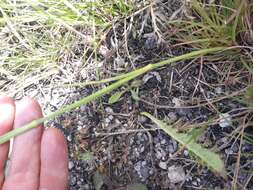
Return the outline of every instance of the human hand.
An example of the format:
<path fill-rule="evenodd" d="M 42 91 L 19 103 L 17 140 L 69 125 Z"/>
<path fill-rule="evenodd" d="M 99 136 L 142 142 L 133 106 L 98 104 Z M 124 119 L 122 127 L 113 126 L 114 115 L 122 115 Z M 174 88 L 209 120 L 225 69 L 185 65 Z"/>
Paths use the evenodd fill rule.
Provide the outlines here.
<path fill-rule="evenodd" d="M 9 149 L 9 142 L 2 145 L 0 145 L 0 189 L 3 190 L 66 190 L 68 183 L 68 160 L 67 145 L 63 135 L 58 129 L 52 128 L 44 130 L 43 126 L 41 125 L 25 133 L 14 138 L 13 149 L 11 155 L 10 166 L 8 170 L 8 174 L 5 176 L 4 171 Z M 30 98 L 26 98 L 16 103 L 10 98 L 0 96 L 0 135 L 2 135 L 14 128 L 17 128 L 31 121 L 42 117 L 42 112 L 38 103 Z"/>

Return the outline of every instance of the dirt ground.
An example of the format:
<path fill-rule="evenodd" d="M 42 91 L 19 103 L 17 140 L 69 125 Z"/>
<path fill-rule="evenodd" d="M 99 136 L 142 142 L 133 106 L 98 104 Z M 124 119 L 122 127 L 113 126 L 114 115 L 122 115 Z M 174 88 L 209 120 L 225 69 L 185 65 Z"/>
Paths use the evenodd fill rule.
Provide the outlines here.
<path fill-rule="evenodd" d="M 252 176 L 253 164 L 253 145 L 247 141 L 238 139 L 239 128 L 246 117 L 251 119 L 252 115 L 244 104 L 236 100 L 233 96 L 241 94 L 251 81 L 247 70 L 239 63 L 235 62 L 228 64 L 223 61 L 208 61 L 199 57 L 195 62 L 189 61 L 180 62 L 152 72 L 138 78 L 138 85 L 134 87 L 123 87 L 117 91 L 126 91 L 120 100 L 114 104 L 108 104 L 109 95 L 60 117 L 46 125 L 59 128 L 63 131 L 68 141 L 69 151 L 70 190 L 115 189 L 131 189 L 131 184 L 142 183 L 150 190 L 169 189 L 231 189 L 237 166 L 238 151 L 241 150 L 240 170 L 237 175 L 237 189 L 253 189 L 253 180 Z M 162 27 L 160 22 L 154 23 L 154 15 L 162 19 L 175 18 L 179 17 L 184 13 L 178 11 L 181 5 L 178 1 L 162 1 L 151 9 L 147 8 L 130 18 L 116 23 L 108 33 L 98 52 L 95 63 L 101 67 L 97 70 L 102 78 L 107 78 L 118 73 L 124 73 L 133 69 L 191 51 L 189 47 L 185 46 L 181 47 L 173 46 L 175 42 L 170 39 L 170 30 Z M 225 162 L 228 178 L 224 179 L 199 163 L 187 149 L 181 149 L 178 143 L 171 138 L 145 117 L 140 115 L 143 110 L 161 119 L 166 120 L 183 132 L 188 131 L 198 124 L 206 128 L 198 141 L 205 146 L 218 152 Z M 26 93 L 38 98 L 43 105 L 46 112 L 53 111 L 67 104 L 90 94 L 96 90 L 105 87 L 103 85 L 67 88 L 63 86 L 47 86 L 43 83 L 30 87 Z M 63 66 L 68 73 L 78 70 L 78 64 L 71 63 Z M 225 113 L 231 119 L 222 122 L 216 117 Z M 65 77 L 63 72 L 50 79 L 56 84 L 60 77 Z M 45 96 L 33 94 L 41 85 Z M 138 101 L 134 98 L 129 89 L 138 90 Z M 96 73 L 96 69 L 89 69 L 90 80 Z M 73 80 L 82 81 L 81 71 Z M 245 132 L 252 133 L 252 128 L 247 128 Z"/>

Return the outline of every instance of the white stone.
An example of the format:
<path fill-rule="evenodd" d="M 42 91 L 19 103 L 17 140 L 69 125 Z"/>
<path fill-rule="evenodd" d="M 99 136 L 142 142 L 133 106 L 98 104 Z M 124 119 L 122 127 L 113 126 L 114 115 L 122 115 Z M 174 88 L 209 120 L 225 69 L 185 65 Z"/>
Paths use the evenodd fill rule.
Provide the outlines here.
<path fill-rule="evenodd" d="M 168 177 L 171 183 L 179 183 L 185 180 L 186 178 L 186 176 L 183 168 L 181 167 L 172 166 L 168 168 Z"/>
<path fill-rule="evenodd" d="M 224 114 L 220 114 L 219 117 L 219 126 L 223 128 L 232 126 L 232 119 L 230 114 L 228 113 L 222 113 Z"/>
<path fill-rule="evenodd" d="M 113 113 L 113 109 L 109 107 L 106 107 L 105 110 L 107 113 Z"/>
<path fill-rule="evenodd" d="M 167 163 L 162 161 L 159 162 L 159 167 L 162 169 L 166 170 L 167 168 Z"/>
<path fill-rule="evenodd" d="M 109 115 L 108 118 L 112 121 L 113 120 L 113 116 L 111 115 Z"/>
<path fill-rule="evenodd" d="M 174 107 L 181 107 L 182 106 L 182 102 L 181 101 L 179 98 L 174 97 L 172 100 L 172 103 L 174 103 Z"/>
<path fill-rule="evenodd" d="M 74 167 L 74 163 L 71 161 L 69 161 L 68 166 L 68 167 L 70 170 Z"/>
<path fill-rule="evenodd" d="M 217 87 L 216 89 L 215 87 L 215 92 L 218 94 L 222 94 L 223 92 L 222 88 L 221 87 Z"/>

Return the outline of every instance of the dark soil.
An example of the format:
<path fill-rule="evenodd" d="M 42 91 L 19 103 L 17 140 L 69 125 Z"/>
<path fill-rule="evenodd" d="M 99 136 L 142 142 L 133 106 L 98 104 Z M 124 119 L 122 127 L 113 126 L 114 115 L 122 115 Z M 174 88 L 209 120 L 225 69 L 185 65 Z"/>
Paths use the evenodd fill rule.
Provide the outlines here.
<path fill-rule="evenodd" d="M 199 58 L 193 62 L 187 61 L 179 62 L 145 75 L 139 78 L 141 85 L 133 90 L 139 89 L 139 100 L 134 100 L 129 91 L 124 94 L 120 101 L 112 105 L 107 104 L 110 95 L 65 115 L 48 124 L 63 130 L 68 141 L 70 161 L 69 165 L 70 175 L 70 190 L 115 189 L 129 189 L 129 184 L 140 183 L 145 184 L 149 190 L 168 189 L 231 189 L 237 166 L 238 153 L 241 152 L 236 189 L 253 189 L 253 182 L 252 175 L 253 165 L 252 144 L 244 138 L 241 142 L 238 134 L 242 129 L 243 122 L 247 122 L 251 120 L 252 115 L 247 106 L 239 98 L 243 99 L 242 91 L 251 83 L 251 76 L 245 68 L 238 62 L 227 62 L 223 60 L 219 61 Z M 120 73 L 124 73 L 133 69 L 190 51 L 190 47 L 172 47 L 173 42 L 167 39 L 166 28 L 161 28 L 159 22 L 157 26 L 160 30 L 157 34 L 156 29 L 152 21 L 150 9 L 146 9 L 125 22 L 130 26 L 125 40 L 124 21 L 117 23 L 108 34 L 106 41 L 101 45 L 107 52 L 98 51 L 98 56 L 103 65 L 100 75 L 106 78 Z M 212 121 L 212 123 L 204 126 L 206 128 L 198 141 L 204 146 L 214 150 L 219 153 L 225 162 L 228 178 L 224 179 L 211 171 L 185 149 L 180 149 L 180 145 L 146 118 L 140 115 L 143 110 L 161 119 L 175 124 L 179 131 L 186 132 L 200 124 Z M 163 1 L 154 6 L 155 13 L 164 15 L 167 19 L 181 6 L 177 1 Z M 76 88 L 73 97 L 63 104 L 73 101 L 104 87 L 104 86 Z M 219 120 L 222 113 L 229 114 L 231 121 L 222 126 Z M 252 128 L 246 127 L 245 134 L 252 134 Z M 125 90 L 126 86 L 117 90 Z"/>

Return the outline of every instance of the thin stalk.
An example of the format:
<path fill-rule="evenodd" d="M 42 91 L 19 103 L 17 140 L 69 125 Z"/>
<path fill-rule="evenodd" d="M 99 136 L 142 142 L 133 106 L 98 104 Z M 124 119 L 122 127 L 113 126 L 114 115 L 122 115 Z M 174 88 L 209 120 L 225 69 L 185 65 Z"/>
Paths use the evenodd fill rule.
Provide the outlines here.
<path fill-rule="evenodd" d="M 121 76 L 116 77 L 118 81 L 117 81 L 103 89 L 99 90 L 92 94 L 72 104 L 66 106 L 62 108 L 57 111 L 50 114 L 42 118 L 40 118 L 29 123 L 21 127 L 11 131 L 1 136 L 0 137 L 0 144 L 2 144 L 6 142 L 12 138 L 25 132 L 39 125 L 48 120 L 50 120 L 58 116 L 63 114 L 90 102 L 104 95 L 109 93 L 113 90 L 116 89 L 125 84 L 131 80 L 147 72 L 164 66 L 171 63 L 196 57 L 198 56 L 225 50 L 227 48 L 223 47 L 215 47 L 217 48 L 213 48 L 195 51 L 182 55 L 165 60 L 154 64 L 150 64 L 141 68 L 125 74 L 119 75 Z"/>
<path fill-rule="evenodd" d="M 183 55 L 168 59 L 154 64 L 149 64 L 156 68 L 162 66 L 158 66 L 158 65 L 163 64 L 165 65 L 170 63 L 186 59 L 192 58 L 199 55 L 202 55 L 214 52 L 222 51 L 226 49 L 225 47 L 215 47 L 217 48 L 212 48 L 196 51 L 191 52 Z M 63 86 L 68 87 L 79 87 L 89 85 L 94 85 L 106 83 L 116 81 L 127 77 L 135 73 L 135 72 L 139 72 L 142 68 L 135 70 L 130 72 L 113 77 L 105 79 L 103 79 L 99 81 L 88 81 L 83 83 L 75 84 L 66 84 Z M 205 38 L 203 41 L 204 42 Z M 195 42 L 194 40 L 193 42 Z"/>

